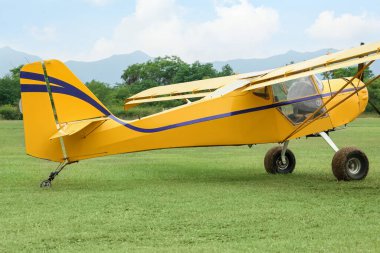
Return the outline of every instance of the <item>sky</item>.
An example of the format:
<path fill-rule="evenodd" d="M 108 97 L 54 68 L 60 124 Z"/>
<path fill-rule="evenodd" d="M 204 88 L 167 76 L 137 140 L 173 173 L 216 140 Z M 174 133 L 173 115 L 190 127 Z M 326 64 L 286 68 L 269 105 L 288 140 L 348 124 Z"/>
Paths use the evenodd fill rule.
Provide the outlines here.
<path fill-rule="evenodd" d="M 130 53 L 139 50 L 152 56 L 177 55 L 189 62 L 199 60 L 203 62 L 247 58 L 264 58 L 294 50 L 304 52 L 328 48 L 343 49 L 359 45 L 361 41 L 368 43 L 380 40 L 380 5 L 377 0 L 327 0 L 311 1 L 289 0 L 285 1 L 277 0 L 145 0 L 41 0 L 26 1 L 0 0 L 0 48 L 5 46 L 45 58 L 56 58 L 62 60 L 73 60 L 92 61 L 108 57 L 115 54 Z"/>

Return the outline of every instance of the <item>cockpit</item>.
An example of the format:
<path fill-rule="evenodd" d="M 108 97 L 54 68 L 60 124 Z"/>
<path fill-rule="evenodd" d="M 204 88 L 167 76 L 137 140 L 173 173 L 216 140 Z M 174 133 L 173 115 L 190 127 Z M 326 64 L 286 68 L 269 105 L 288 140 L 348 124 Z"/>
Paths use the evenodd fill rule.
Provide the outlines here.
<path fill-rule="evenodd" d="M 301 122 L 314 112 L 321 106 L 322 102 L 320 92 L 323 91 L 323 85 L 317 76 L 308 76 L 276 84 L 272 86 L 274 102 L 282 104 L 278 108 L 282 114 L 284 114 L 291 122 L 296 124 Z"/>

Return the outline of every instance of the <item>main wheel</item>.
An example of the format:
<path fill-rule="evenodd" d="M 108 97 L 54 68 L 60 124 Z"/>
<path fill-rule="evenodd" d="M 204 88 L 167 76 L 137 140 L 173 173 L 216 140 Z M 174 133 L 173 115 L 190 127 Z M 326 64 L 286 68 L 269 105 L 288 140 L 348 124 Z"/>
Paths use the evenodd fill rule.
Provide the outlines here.
<path fill-rule="evenodd" d="M 266 171 L 270 174 L 287 174 L 292 173 L 294 169 L 296 164 L 296 160 L 294 155 L 292 151 L 289 149 L 286 150 L 285 155 L 285 163 L 282 162 L 281 156 L 282 148 L 281 146 L 276 146 L 278 147 L 274 147 L 267 152 L 264 160 L 264 164 Z"/>
<path fill-rule="evenodd" d="M 354 147 L 346 147 L 339 150 L 334 156 L 332 162 L 332 170 L 335 177 L 339 180 L 343 180 L 347 181 L 352 180 L 360 180 L 364 179 L 367 175 L 369 170 L 369 162 L 367 157 L 364 152 Z"/>

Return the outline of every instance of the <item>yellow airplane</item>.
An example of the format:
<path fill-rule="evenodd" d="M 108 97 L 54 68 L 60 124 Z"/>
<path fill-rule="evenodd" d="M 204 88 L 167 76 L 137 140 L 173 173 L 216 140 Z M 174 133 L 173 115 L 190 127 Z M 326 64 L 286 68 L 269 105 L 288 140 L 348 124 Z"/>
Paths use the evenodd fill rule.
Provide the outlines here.
<path fill-rule="evenodd" d="M 319 57 L 314 59 L 271 70 L 171 85 L 160 86 L 143 91 L 127 99 L 125 105 L 126 110 L 140 104 L 178 99 L 187 101 L 188 103 L 144 118 L 127 121 L 118 118 L 112 114 L 76 76 L 60 61 L 52 60 L 27 64 L 22 69 L 20 75 L 22 109 L 24 118 L 25 143 L 27 155 L 60 163 L 56 170 L 50 174 L 49 178 L 41 182 L 41 187 L 50 187 L 53 180 L 68 164 L 91 158 L 116 154 L 167 148 L 212 146 L 247 145 L 266 143 L 279 143 L 283 144 L 268 150 L 264 160 L 264 167 L 268 173 L 292 173 L 296 164 L 295 156 L 288 147 L 290 140 L 305 136 L 321 136 L 335 152 L 332 162 L 332 170 L 337 180 L 360 180 L 366 177 L 369 167 L 368 159 L 362 151 L 353 147 L 338 148 L 329 137 L 327 133 L 354 120 L 365 110 L 368 100 L 368 92 L 366 87 L 380 76 L 377 76 L 366 83 L 362 82 L 364 70 L 372 63 L 380 57 L 380 42 L 378 42 Z M 316 74 L 358 64 L 360 68 L 354 77 L 320 81 Z"/>

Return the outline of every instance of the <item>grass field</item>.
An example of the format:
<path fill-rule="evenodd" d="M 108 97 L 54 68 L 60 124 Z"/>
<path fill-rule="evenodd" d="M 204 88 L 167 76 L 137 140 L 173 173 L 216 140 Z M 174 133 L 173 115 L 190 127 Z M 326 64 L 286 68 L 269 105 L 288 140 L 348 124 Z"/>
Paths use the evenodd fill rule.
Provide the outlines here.
<path fill-rule="evenodd" d="M 0 121 L 0 252 L 98 252 L 102 251 L 121 252 L 248 252 L 380 252 L 380 157 L 378 153 L 380 146 L 380 119 L 362 118 L 352 123 L 348 129 L 330 134 L 339 147 L 356 145 L 366 152 L 370 161 L 370 172 L 363 182 L 336 182 L 332 174 L 330 165 L 333 152 L 320 138 L 302 139 L 289 143 L 297 158 L 297 168 L 292 175 L 267 175 L 263 167 L 263 156 L 272 145 L 259 145 L 252 148 L 237 147 L 198 148 L 163 150 L 113 156 L 90 160 L 71 165 L 54 181 L 51 189 L 45 190 L 39 188 L 40 181 L 46 178 L 56 164 L 26 156 L 23 145 L 23 129 L 21 121 Z"/>

